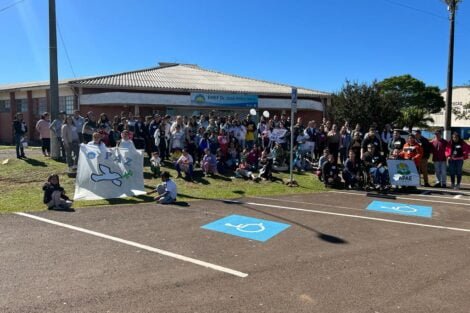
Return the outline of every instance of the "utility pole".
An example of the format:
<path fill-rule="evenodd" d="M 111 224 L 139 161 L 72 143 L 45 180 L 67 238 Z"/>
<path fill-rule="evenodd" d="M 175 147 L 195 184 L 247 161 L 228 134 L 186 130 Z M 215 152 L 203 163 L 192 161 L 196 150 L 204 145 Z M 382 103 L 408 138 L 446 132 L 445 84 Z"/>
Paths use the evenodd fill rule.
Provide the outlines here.
<path fill-rule="evenodd" d="M 454 35 L 455 15 L 457 4 L 460 0 L 445 0 L 448 6 L 449 15 L 450 21 L 450 30 L 449 47 L 448 58 L 447 81 L 446 106 L 445 113 L 444 138 L 449 140 L 451 136 L 452 105 L 453 79 L 453 70 L 454 48 Z"/>
<path fill-rule="evenodd" d="M 58 76 L 57 53 L 57 43 L 56 20 L 56 11 L 55 0 L 49 0 L 49 45 L 50 67 L 50 93 L 49 91 L 51 114 L 51 121 L 58 119 L 59 107 L 59 97 Z M 57 134 L 51 130 L 51 158 L 56 159 L 60 159 L 60 145 L 57 139 Z"/>

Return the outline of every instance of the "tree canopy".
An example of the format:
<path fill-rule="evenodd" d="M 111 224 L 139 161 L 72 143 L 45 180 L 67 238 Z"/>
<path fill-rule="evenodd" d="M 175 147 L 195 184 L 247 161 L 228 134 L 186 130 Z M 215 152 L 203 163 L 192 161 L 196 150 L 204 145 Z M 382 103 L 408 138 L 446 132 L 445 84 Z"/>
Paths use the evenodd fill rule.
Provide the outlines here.
<path fill-rule="evenodd" d="M 437 113 L 446 105 L 441 95 L 438 87 L 430 86 L 426 86 L 425 83 L 409 75 L 389 77 L 380 82 L 375 81 L 370 84 L 364 83 L 360 84 L 356 82 L 352 83 L 347 81 L 341 90 L 333 95 L 331 108 L 329 108 L 329 113 L 333 116 L 335 120 L 348 120 L 352 124 L 359 123 L 364 126 L 370 125 L 372 122 L 376 122 L 380 128 L 389 123 L 394 124 L 398 127 L 407 127 L 411 129 L 415 126 L 425 127 L 427 122 L 432 121 L 427 116 L 432 113 Z"/>
<path fill-rule="evenodd" d="M 358 123 L 362 126 L 368 126 L 374 121 L 381 127 L 388 123 L 394 122 L 399 116 L 399 111 L 394 104 L 383 97 L 380 92 L 380 88 L 376 81 L 371 84 L 364 83 L 360 84 L 356 82 L 347 81 L 342 89 L 332 97 L 332 104 L 329 108 L 329 113 L 337 121 L 348 121 L 353 125 Z"/>

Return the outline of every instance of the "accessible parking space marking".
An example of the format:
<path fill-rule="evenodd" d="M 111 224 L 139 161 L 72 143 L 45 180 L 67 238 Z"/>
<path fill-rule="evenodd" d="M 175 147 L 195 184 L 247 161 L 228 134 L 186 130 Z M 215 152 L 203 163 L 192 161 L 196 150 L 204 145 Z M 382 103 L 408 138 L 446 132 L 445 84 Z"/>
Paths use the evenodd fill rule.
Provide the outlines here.
<path fill-rule="evenodd" d="M 33 219 L 50 224 L 65 228 L 84 233 L 101 238 L 107 239 L 116 242 L 139 248 L 148 251 L 156 253 L 170 257 L 176 259 L 198 265 L 203 267 L 222 272 L 233 275 L 239 277 L 244 278 L 248 276 L 248 274 L 228 268 L 196 259 L 177 254 L 172 252 L 156 248 L 146 245 L 131 241 L 108 235 L 83 228 L 67 224 L 25 213 L 14 213 L 17 215 Z"/>
<path fill-rule="evenodd" d="M 432 217 L 432 207 L 423 206 L 392 202 L 375 201 L 375 200 L 368 205 L 366 209 L 368 210 L 389 213 L 394 214 L 398 214 L 410 216 L 414 216 L 430 218 Z"/>
<path fill-rule="evenodd" d="M 282 223 L 240 215 L 231 215 L 212 222 L 201 227 L 201 228 L 245 238 L 264 242 L 275 236 L 286 229 L 290 227 L 290 225 Z"/>

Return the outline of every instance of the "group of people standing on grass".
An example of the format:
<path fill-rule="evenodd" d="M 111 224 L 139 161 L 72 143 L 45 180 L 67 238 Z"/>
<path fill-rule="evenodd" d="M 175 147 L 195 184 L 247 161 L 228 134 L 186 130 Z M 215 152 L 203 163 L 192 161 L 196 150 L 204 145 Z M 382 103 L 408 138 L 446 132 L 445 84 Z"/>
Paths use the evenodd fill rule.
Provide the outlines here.
<path fill-rule="evenodd" d="M 405 139 L 401 137 L 399 130 L 392 130 L 388 124 L 380 134 L 373 125 L 366 134 L 362 135 L 358 126 L 351 133 L 351 138 L 345 139 L 349 136 L 347 131 L 341 135 L 339 150 L 348 151 L 349 156 L 346 160 L 339 152 L 339 164 L 337 154 L 338 149 L 331 150 L 327 149 L 324 156 L 319 160 L 319 167 L 322 168 L 321 177 L 327 186 L 335 187 L 340 185 L 342 177 L 347 188 L 356 186 L 364 168 L 378 188 L 384 188 L 388 179 L 387 159 L 413 160 L 423 180 L 424 187 L 430 187 L 428 171 L 429 160 L 432 156 L 435 172 L 435 180 L 434 187 L 447 188 L 447 168 L 451 179 L 451 188 L 460 190 L 464 160 L 468 158 L 470 149 L 466 142 L 454 131 L 451 140 L 447 141 L 442 138 L 441 130 L 435 130 L 433 139 L 429 140 L 423 136 L 419 129 Z M 344 147 L 343 142 L 350 143 Z"/>
<path fill-rule="evenodd" d="M 311 171 L 316 167 L 321 169 L 326 163 L 327 168 L 322 173 L 325 183 L 343 181 L 349 187 L 353 185 L 359 166 L 368 166 L 374 179 L 380 183 L 387 176 L 386 159 L 391 158 L 413 160 L 423 178 L 424 186 L 430 186 L 427 169 L 431 155 L 436 175 L 435 186 L 446 187 L 447 171 L 450 175 L 452 187 L 458 189 L 461 182 L 463 162 L 468 156 L 468 145 L 454 132 L 450 141 L 444 140 L 440 131 L 435 131 L 435 137 L 430 141 L 423 136 L 419 130 L 405 140 L 400 136 L 400 132 L 387 125 L 380 131 L 374 121 L 365 133 L 358 123 L 353 129 L 348 122 L 336 124 L 327 119 L 317 122 L 313 120 L 305 122 L 299 116 L 293 126 L 293 149 L 294 159 L 291 165 L 289 159 L 291 120 L 286 114 L 275 115 L 270 118 L 262 115 L 257 121 L 253 115 L 218 115 L 215 111 L 191 116 L 154 115 L 145 117 L 135 116 L 130 112 L 124 112 L 111 118 L 103 113 L 96 115 L 90 111 L 83 117 L 79 110 L 70 116 L 62 112 L 51 122 L 47 111 L 35 125 L 41 139 L 43 156 L 50 156 L 50 145 L 52 140 L 56 141 L 60 151 L 59 157 L 65 160 L 71 170 L 76 169 L 80 142 L 111 147 L 135 148 L 144 150 L 150 159 L 154 176 L 160 176 L 160 163 L 170 160 L 180 176 L 184 175 L 192 180 L 195 167 L 200 167 L 205 175 L 229 174 L 250 179 L 270 179 L 273 172 L 288 170 L 291 166 L 300 171 Z M 22 114 L 18 113 L 13 123 L 17 158 L 25 158 L 23 143 L 28 130 Z"/>

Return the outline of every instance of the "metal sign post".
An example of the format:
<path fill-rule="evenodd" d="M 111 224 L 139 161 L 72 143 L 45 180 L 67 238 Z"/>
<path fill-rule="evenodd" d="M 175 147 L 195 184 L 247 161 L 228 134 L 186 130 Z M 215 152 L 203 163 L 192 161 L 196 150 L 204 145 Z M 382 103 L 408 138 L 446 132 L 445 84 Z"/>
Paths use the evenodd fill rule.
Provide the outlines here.
<path fill-rule="evenodd" d="M 292 187 L 294 186 L 298 186 L 297 184 L 293 179 L 293 158 L 294 136 L 294 127 L 293 129 L 294 121 L 294 116 L 297 110 L 297 89 L 298 88 L 292 87 L 291 96 L 291 108 L 290 139 L 290 175 L 289 182 L 286 184 Z"/>

